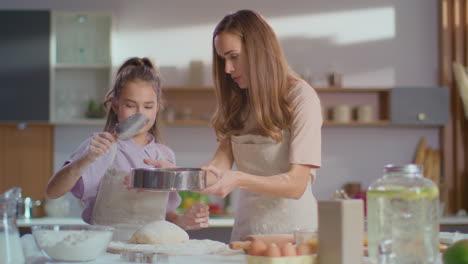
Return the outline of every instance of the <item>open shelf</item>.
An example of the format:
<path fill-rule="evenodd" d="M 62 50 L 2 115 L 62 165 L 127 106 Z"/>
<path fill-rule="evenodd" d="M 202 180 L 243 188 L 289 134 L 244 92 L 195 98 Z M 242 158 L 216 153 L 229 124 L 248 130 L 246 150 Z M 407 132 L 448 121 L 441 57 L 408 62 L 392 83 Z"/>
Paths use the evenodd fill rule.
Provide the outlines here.
<path fill-rule="evenodd" d="M 64 69 L 64 70 L 68 69 L 72 70 L 77 69 L 84 69 L 82 70 L 88 69 L 92 70 L 97 69 L 107 69 L 111 68 L 111 65 L 107 64 L 57 64 L 53 67 L 56 69 Z"/>
<path fill-rule="evenodd" d="M 324 127 L 375 127 L 386 126 L 390 124 L 390 88 L 362 87 L 346 87 L 342 88 L 330 87 L 319 87 L 313 89 L 318 93 L 324 108 L 326 118 L 323 124 Z M 207 118 L 215 111 L 216 99 L 213 87 L 203 86 L 179 86 L 177 87 L 169 87 L 163 88 L 163 92 L 166 99 L 166 105 L 169 105 L 176 114 L 175 120 L 170 122 L 165 121 L 166 126 L 205 126 L 209 125 Z M 354 109 L 356 107 L 361 104 L 370 104 L 373 110 L 375 121 L 369 122 L 359 122 L 355 121 L 344 123 L 331 121 L 330 118 L 329 110 L 339 104 L 347 104 Z M 176 115 L 185 109 L 190 111 L 192 120 L 182 120 Z"/>
<path fill-rule="evenodd" d="M 86 112 L 94 110 L 88 109 L 93 100 L 97 106 L 101 104 L 105 95 L 111 86 L 112 65 L 111 56 L 112 13 L 96 12 L 75 12 L 53 11 L 51 18 L 51 53 L 50 58 L 51 64 L 50 69 L 51 73 L 50 94 L 50 121 L 55 124 L 96 124 L 101 122 L 85 118 Z"/>

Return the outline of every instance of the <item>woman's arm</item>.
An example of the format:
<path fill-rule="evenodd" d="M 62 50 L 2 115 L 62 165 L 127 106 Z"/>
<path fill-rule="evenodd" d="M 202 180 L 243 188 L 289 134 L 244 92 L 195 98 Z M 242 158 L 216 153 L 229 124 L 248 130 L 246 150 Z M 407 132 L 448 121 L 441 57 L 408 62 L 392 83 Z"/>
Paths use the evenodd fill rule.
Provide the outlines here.
<path fill-rule="evenodd" d="M 267 177 L 263 176 L 254 175 L 238 171 L 224 170 L 211 166 L 206 169 L 220 179 L 214 184 L 202 191 L 204 193 L 212 194 L 220 197 L 224 197 L 232 191 L 233 189 L 238 188 L 261 194 L 292 199 L 299 199 L 303 194 L 309 181 L 311 165 L 292 164 L 292 163 L 288 172 Z"/>
<path fill-rule="evenodd" d="M 53 175 L 47 186 L 46 191 L 47 197 L 54 199 L 62 196 L 71 190 L 88 167 L 98 158 L 107 152 L 111 148 L 112 144 L 116 141 L 116 137 L 109 133 L 105 132 L 98 133 L 91 140 L 85 152 L 80 157 L 63 167 Z"/>
<path fill-rule="evenodd" d="M 208 164 L 204 165 L 204 167 L 213 166 L 214 166 L 218 168 L 228 170 L 226 169 L 231 169 L 233 164 L 234 160 L 232 152 L 230 140 L 228 139 L 225 139 L 221 140 L 219 145 L 212 159 Z"/>
<path fill-rule="evenodd" d="M 230 140 L 229 139 L 225 139 L 220 141 L 220 143 L 211 161 L 200 167 L 207 168 L 211 166 L 224 170 L 231 170 L 234 160 L 232 152 Z M 207 186 L 210 186 L 219 180 L 218 175 L 212 173 L 207 169 Z"/>

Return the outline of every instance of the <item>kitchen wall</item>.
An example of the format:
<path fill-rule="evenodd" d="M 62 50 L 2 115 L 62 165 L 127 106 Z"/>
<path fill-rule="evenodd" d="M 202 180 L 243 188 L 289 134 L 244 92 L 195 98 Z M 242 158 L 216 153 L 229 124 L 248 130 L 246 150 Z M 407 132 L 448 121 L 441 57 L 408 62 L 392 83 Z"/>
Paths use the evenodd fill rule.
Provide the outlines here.
<path fill-rule="evenodd" d="M 116 15 L 112 46 L 114 66 L 116 67 L 130 56 L 148 56 L 153 58 L 162 69 L 166 85 L 187 85 L 186 73 L 190 60 L 203 60 L 206 65 L 205 85 L 210 85 L 209 66 L 211 57 L 211 34 L 216 23 L 228 12 L 245 8 L 255 9 L 262 13 L 277 32 L 291 66 L 299 73 L 311 76 L 314 87 L 325 85 L 325 74 L 333 69 L 342 73 L 344 86 L 410 87 L 433 87 L 437 85 L 438 60 L 437 0 L 413 0 L 409 1 L 393 0 L 384 1 L 366 0 L 355 1 L 323 0 L 299 0 L 286 3 L 280 0 L 260 1 L 251 0 L 225 1 L 208 0 L 188 1 L 141 0 L 137 1 L 113 0 L 92 0 L 72 1 L 50 0 L 36 1 L 32 0 L 0 1 L 0 9 L 110 10 Z M 370 128 L 354 127 L 325 127 L 323 131 L 323 164 L 314 187 L 314 192 L 319 199 L 327 198 L 346 181 L 361 181 L 365 187 L 373 180 L 381 175 L 381 168 L 388 163 L 408 163 L 412 160 L 417 143 L 421 136 L 425 136 L 430 147 L 439 148 L 439 131 L 435 128 L 374 127 Z M 170 127 L 165 130 L 167 144 L 175 150 L 179 166 L 197 166 L 209 160 L 216 147 L 213 130 L 203 127 Z M 57 169 L 82 140 L 102 128 L 98 126 L 57 126 L 55 133 L 55 168 Z"/>

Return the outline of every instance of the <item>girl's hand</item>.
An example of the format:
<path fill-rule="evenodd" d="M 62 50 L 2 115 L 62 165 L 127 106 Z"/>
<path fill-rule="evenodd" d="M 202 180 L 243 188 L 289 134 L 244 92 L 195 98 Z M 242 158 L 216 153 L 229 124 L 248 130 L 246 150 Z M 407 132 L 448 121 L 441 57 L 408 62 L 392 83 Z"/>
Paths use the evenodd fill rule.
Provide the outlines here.
<path fill-rule="evenodd" d="M 157 168 L 174 168 L 177 167 L 173 164 L 169 162 L 162 160 L 156 160 L 148 159 L 144 159 L 144 163 L 148 165 L 152 165 L 156 167 Z"/>
<path fill-rule="evenodd" d="M 129 174 L 125 176 L 124 175 L 124 179 L 123 183 L 124 187 L 129 191 L 132 190 L 136 190 L 137 193 L 143 193 L 151 190 L 136 189 L 132 186 L 131 175 Z"/>
<path fill-rule="evenodd" d="M 186 230 L 193 230 L 197 229 L 206 228 L 209 226 L 208 219 L 209 221 L 209 206 L 205 205 L 199 202 L 193 204 L 188 208 L 186 210 L 183 215 L 178 216 L 176 223 L 177 225 Z"/>
<path fill-rule="evenodd" d="M 116 141 L 117 139 L 115 136 L 107 132 L 103 132 L 96 134 L 91 140 L 86 154 L 86 158 L 94 162 L 98 158 L 106 153 Z"/>
<path fill-rule="evenodd" d="M 203 168 L 206 172 L 208 176 L 208 182 L 215 180 L 215 183 L 214 183 L 200 192 L 202 193 L 211 194 L 219 197 L 224 198 L 233 190 L 237 187 L 237 178 L 233 170 L 222 170 L 217 168 L 213 166 L 207 166 L 209 167 Z"/>

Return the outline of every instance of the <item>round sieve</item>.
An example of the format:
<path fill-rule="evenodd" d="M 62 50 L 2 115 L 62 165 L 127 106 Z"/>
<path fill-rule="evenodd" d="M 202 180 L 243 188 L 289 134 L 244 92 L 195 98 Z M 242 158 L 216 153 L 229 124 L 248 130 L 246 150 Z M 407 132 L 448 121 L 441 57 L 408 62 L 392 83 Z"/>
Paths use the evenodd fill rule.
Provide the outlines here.
<path fill-rule="evenodd" d="M 132 170 L 133 187 L 137 189 L 143 189 L 157 191 L 191 191 L 200 190 L 206 188 L 206 174 L 201 168 L 137 168 Z"/>

